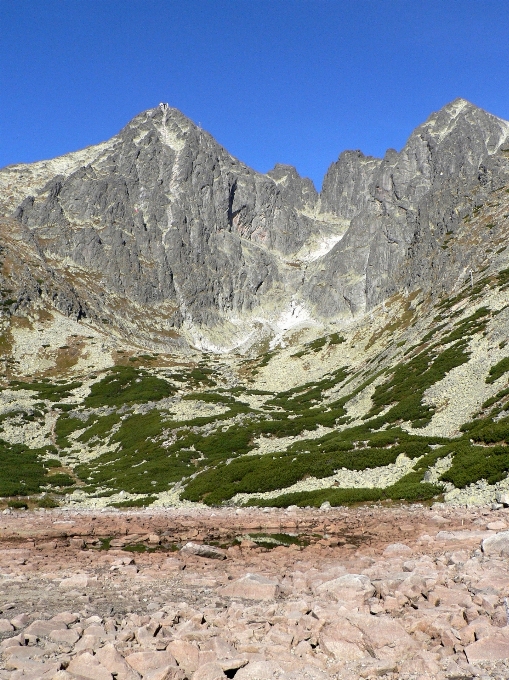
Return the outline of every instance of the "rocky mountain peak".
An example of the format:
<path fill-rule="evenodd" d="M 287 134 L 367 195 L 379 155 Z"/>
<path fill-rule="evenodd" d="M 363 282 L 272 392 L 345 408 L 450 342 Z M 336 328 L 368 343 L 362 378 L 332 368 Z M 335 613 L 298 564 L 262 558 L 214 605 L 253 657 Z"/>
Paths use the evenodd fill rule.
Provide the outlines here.
<path fill-rule="evenodd" d="M 319 196 L 310 179 L 301 177 L 293 166 L 278 164 L 267 175 L 256 172 L 238 160 L 178 110 L 163 103 L 136 116 L 112 140 L 50 161 L 9 167 L 0 171 L 0 208 L 3 216 L 20 224 L 31 257 L 42 257 L 50 270 L 67 280 L 63 307 L 109 320 L 114 327 L 160 338 L 180 334 L 199 347 L 230 348 L 299 323 L 345 322 L 373 307 L 402 287 L 449 286 L 458 278 L 459 268 L 446 263 L 438 242 L 446 231 L 455 232 L 468 202 L 504 184 L 509 162 L 501 150 L 509 133 L 509 124 L 459 98 L 434 114 L 413 132 L 401 151 L 389 150 L 381 160 L 358 151 L 344 151 L 328 170 Z M 151 320 L 143 331 L 134 322 L 134 306 L 151 307 Z"/>

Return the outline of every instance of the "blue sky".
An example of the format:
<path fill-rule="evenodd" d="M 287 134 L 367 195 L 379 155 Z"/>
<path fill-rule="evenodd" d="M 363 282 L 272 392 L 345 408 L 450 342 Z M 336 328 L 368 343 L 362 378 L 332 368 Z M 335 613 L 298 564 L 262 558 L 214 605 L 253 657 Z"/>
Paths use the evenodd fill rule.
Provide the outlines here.
<path fill-rule="evenodd" d="M 388 147 L 401 148 L 414 127 L 452 99 L 461 96 L 503 118 L 509 119 L 509 2 L 501 0 L 97 0 L 0 0 L 0 166 L 48 158 L 110 138 L 136 114 L 166 100 L 208 131 L 235 156 L 259 171 L 266 172 L 277 162 L 292 164 L 320 187 L 324 173 L 343 149 L 354 148 L 380 157 Z"/>

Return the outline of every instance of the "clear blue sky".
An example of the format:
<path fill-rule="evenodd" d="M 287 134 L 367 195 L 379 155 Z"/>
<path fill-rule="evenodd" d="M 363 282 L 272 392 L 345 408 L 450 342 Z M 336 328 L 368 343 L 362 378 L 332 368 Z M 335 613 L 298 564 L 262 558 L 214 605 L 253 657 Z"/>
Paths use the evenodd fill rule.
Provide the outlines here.
<path fill-rule="evenodd" d="M 166 100 L 208 131 L 235 156 L 263 173 L 279 162 L 295 165 L 301 174 L 311 177 L 319 187 L 329 164 L 346 148 L 360 148 L 366 153 L 381 156 L 387 147 L 401 148 L 413 128 L 449 101 L 461 96 L 499 116 L 509 119 L 509 1 L 503 0 L 29 0 L 0 0 L 0 166 L 51 157 L 108 139 L 138 113 Z"/>

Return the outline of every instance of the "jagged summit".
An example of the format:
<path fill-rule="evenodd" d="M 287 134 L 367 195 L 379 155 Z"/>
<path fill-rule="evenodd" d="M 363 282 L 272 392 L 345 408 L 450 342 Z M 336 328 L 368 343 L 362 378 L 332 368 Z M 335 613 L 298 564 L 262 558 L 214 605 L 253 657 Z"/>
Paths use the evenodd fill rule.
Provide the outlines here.
<path fill-rule="evenodd" d="M 491 154 L 495 153 L 507 139 L 509 135 L 509 123 L 493 115 L 465 100 L 458 98 L 438 111 L 432 114 L 424 124 L 416 130 L 416 134 L 423 129 L 434 139 L 439 143 L 443 142 L 446 137 L 453 135 L 463 136 L 472 135 L 476 138 L 476 142 L 480 145 L 484 144 L 487 152 Z"/>
<path fill-rule="evenodd" d="M 112 140 L 50 161 L 7 167 L 0 171 L 0 210 L 5 219 L 14 220 L 28 252 L 41 259 L 55 280 L 64 281 L 72 296 L 60 294 L 65 310 L 79 308 L 92 318 L 105 319 L 121 333 L 139 333 L 155 342 L 170 342 L 175 336 L 200 347 L 223 351 L 250 343 L 266 334 L 277 337 L 296 324 L 348 323 L 398 290 L 421 288 L 435 294 L 453 286 L 474 253 L 464 254 L 453 264 L 439 246 L 445 232 L 456 233 L 471 202 L 505 183 L 509 165 L 503 150 L 509 134 L 509 124 L 459 98 L 437 112 L 413 132 L 401 152 L 390 151 L 381 159 L 346 150 L 328 170 L 320 193 L 291 166 L 279 165 L 265 175 L 248 168 L 174 107 L 160 105 L 136 115 Z M 24 279 L 20 298 L 35 301 L 37 285 Z M 150 318 L 139 323 L 140 309 L 151 308 Z"/>

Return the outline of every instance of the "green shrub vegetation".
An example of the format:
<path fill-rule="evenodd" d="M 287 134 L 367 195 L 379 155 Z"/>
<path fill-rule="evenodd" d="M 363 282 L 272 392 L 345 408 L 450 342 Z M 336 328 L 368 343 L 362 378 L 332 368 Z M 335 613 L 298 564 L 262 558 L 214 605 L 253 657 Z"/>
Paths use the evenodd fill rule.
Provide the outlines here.
<path fill-rule="evenodd" d="M 346 342 L 345 338 L 338 333 L 334 333 L 304 344 L 303 349 L 292 355 L 293 358 L 300 358 L 306 355 L 310 352 L 317 352 L 327 346 L 340 344 Z"/>
<path fill-rule="evenodd" d="M 153 501 L 157 499 L 157 496 L 153 495 L 145 497 L 117 502 L 109 504 L 113 507 L 122 508 L 127 508 L 134 507 L 132 508 L 141 507 L 146 507 L 150 505 Z"/>
<path fill-rule="evenodd" d="M 82 383 L 77 381 L 69 383 L 58 384 L 43 379 L 39 382 L 35 381 L 30 383 L 15 380 L 10 382 L 10 389 L 15 390 L 28 390 L 37 392 L 39 398 L 48 400 L 54 402 L 70 397 L 73 390 L 82 386 Z"/>
<path fill-rule="evenodd" d="M 104 441 L 110 434 L 112 429 L 120 420 L 120 415 L 117 413 L 113 413 L 108 415 L 95 418 L 92 416 L 81 426 L 88 428 L 76 439 L 80 442 L 87 443 L 96 438 L 100 441 Z"/>
<path fill-rule="evenodd" d="M 377 416 L 387 406 L 392 406 L 383 417 L 385 422 L 392 423 L 399 421 L 410 421 L 413 427 L 422 427 L 430 422 L 434 412 L 431 407 L 422 403 L 422 398 L 426 389 L 435 383 L 443 379 L 450 370 L 468 361 L 468 354 L 465 350 L 467 339 L 455 343 L 450 347 L 440 352 L 436 345 L 418 354 L 405 363 L 399 364 L 394 371 L 391 379 L 387 382 L 377 386 L 372 398 L 373 406 L 367 417 Z"/>
<path fill-rule="evenodd" d="M 449 447 L 454 453 L 452 467 L 440 477 L 442 481 L 451 482 L 456 488 L 463 488 L 482 479 L 486 480 L 489 484 L 493 484 L 505 478 L 509 469 L 509 446 L 475 446 L 466 441 L 462 441 Z"/>
<path fill-rule="evenodd" d="M 50 509 L 54 508 L 59 507 L 59 503 L 53 498 L 49 496 L 43 496 L 36 501 L 36 503 L 39 508 Z"/>
<path fill-rule="evenodd" d="M 504 374 L 509 371 L 509 357 L 506 357 L 490 368 L 488 377 L 486 379 L 486 383 L 493 383 Z"/>
<path fill-rule="evenodd" d="M 385 500 L 395 500 L 418 501 L 429 500 L 438 496 L 443 492 L 442 486 L 425 483 L 421 483 L 416 479 L 417 475 L 410 474 L 403 478 L 397 483 L 384 489 L 372 488 L 323 489 L 314 491 L 283 494 L 272 499 L 267 500 L 259 499 L 252 499 L 245 505 L 265 507 L 287 507 L 292 504 L 302 507 L 318 507 L 327 500 L 333 506 L 339 506 L 350 505 L 358 503 L 373 502 Z"/>
<path fill-rule="evenodd" d="M 182 499 L 214 505 L 229 504 L 238 493 L 278 492 L 277 499 L 251 499 L 249 504 L 282 506 L 291 504 L 319 506 L 326 500 L 335 505 L 388 500 L 426 501 L 443 493 L 443 483 L 450 482 L 460 488 L 484 478 L 492 483 L 505 477 L 509 470 L 509 418 L 504 410 L 509 402 L 509 386 L 486 401 L 476 420 L 463 424 L 461 436 L 455 440 L 409 434 L 398 425 L 409 421 L 416 428 L 426 426 L 433 416 L 433 409 L 423 403 L 424 392 L 453 369 L 469 360 L 469 338 L 484 331 L 493 313 L 483 306 L 462 320 L 463 309 L 447 316 L 446 309 L 455 302 L 447 299 L 434 320 L 434 326 L 389 369 L 385 361 L 386 349 L 352 373 L 344 366 L 318 379 L 278 393 L 249 389 L 241 385 L 231 388 L 217 386 L 216 372 L 205 363 L 165 370 L 164 378 L 141 366 L 139 360 L 152 361 L 153 357 L 140 355 L 135 362 L 105 371 L 81 403 L 61 404 L 81 382 L 43 380 L 10 383 L 13 389 L 30 389 L 42 400 L 34 409 L 0 415 L 0 421 L 18 425 L 44 418 L 45 401 L 59 412 L 54 431 L 55 447 L 34 450 L 0 441 L 0 495 L 12 497 L 43 493 L 62 494 L 79 482 L 84 492 L 108 499 L 116 508 L 149 506 L 176 482 L 183 482 Z M 415 465 L 400 481 L 385 489 L 345 489 L 337 487 L 309 492 L 289 493 L 287 488 L 310 477 L 324 479 L 343 469 L 359 471 L 390 465 L 403 453 Z M 178 393 L 183 400 L 219 405 L 223 413 L 208 416 L 206 407 L 195 417 L 177 421 L 171 414 L 171 403 L 160 401 Z M 359 424 L 352 426 L 346 408 L 348 402 L 378 378 L 384 379 L 373 392 L 372 407 Z M 294 357 L 315 353 L 346 341 L 337 332 L 307 343 Z M 108 445 L 107 452 L 75 465 L 70 475 L 59 469 L 64 461 L 67 466 L 84 444 L 91 451 L 99 444 Z M 424 474 L 440 457 L 452 455 L 452 465 L 437 484 L 424 483 Z M 257 370 L 269 363 L 279 350 L 274 350 L 244 362 L 243 371 Z M 486 381 L 493 382 L 509 371 L 509 357 L 492 367 Z M 260 455 L 256 443 L 259 437 L 272 438 L 275 453 Z M 477 294 L 489 279 L 482 280 L 471 290 L 467 285 L 455 301 Z M 244 400 L 250 393 L 265 397 L 265 403 L 252 409 Z M 112 502 L 111 496 L 122 490 L 144 497 Z M 314 432 L 321 426 L 330 429 L 321 437 L 302 439 L 306 432 Z M 299 437 L 297 441 L 278 450 L 278 438 Z M 40 503 L 57 503 L 51 496 L 43 496 Z M 384 368 L 374 371 L 377 360 Z"/>
<path fill-rule="evenodd" d="M 52 486 L 61 487 L 67 487 L 74 486 L 75 482 L 73 478 L 66 474 L 62 473 L 58 473 L 52 475 L 48 478 L 46 483 L 50 483 Z"/>
<path fill-rule="evenodd" d="M 506 396 L 509 395 L 509 388 L 500 391 L 495 395 L 487 400 L 482 404 L 482 409 L 486 409 L 490 407 L 502 399 Z"/>
<path fill-rule="evenodd" d="M 437 438 L 415 437 L 397 428 L 388 432 L 372 433 L 367 425 L 339 432 L 334 432 L 317 439 L 297 442 L 285 452 L 268 455 L 254 455 L 238 458 L 204 471 L 187 484 L 183 497 L 188 500 L 204 502 L 213 505 L 227 501 L 238 493 L 255 493 L 271 491 L 287 487 L 308 477 L 322 478 L 330 476 L 342 468 L 360 470 L 387 465 L 394 462 L 401 453 L 410 458 L 417 458 L 431 454 L 429 444 L 444 441 Z"/>
<path fill-rule="evenodd" d="M 101 380 L 93 384 L 89 395 L 85 398 L 84 403 L 85 407 L 95 408 L 103 406 L 120 406 L 128 404 L 135 404 L 161 400 L 174 394 L 174 388 L 165 380 L 151 375 L 144 370 L 128 366 L 118 366 L 113 369 Z"/>
<path fill-rule="evenodd" d="M 48 448 L 32 449 L 20 444 L 13 444 L 0 440 L 0 496 L 5 497 L 40 493 L 46 485 L 54 485 L 54 478 L 59 476 L 48 477 L 43 457 L 48 453 Z"/>
<path fill-rule="evenodd" d="M 8 501 L 8 507 L 14 509 L 28 509 L 28 502 L 25 500 L 13 500 L 15 499 Z"/>
<path fill-rule="evenodd" d="M 498 286 L 506 286 L 509 282 L 509 268 L 506 268 L 506 269 L 499 271 L 497 275 L 497 282 Z"/>
<path fill-rule="evenodd" d="M 67 448 L 71 446 L 71 443 L 68 438 L 70 434 L 74 433 L 77 430 L 83 429 L 85 425 L 82 420 L 68 416 L 66 413 L 62 413 L 58 418 L 55 425 L 55 441 L 58 447 L 63 448 Z"/>

